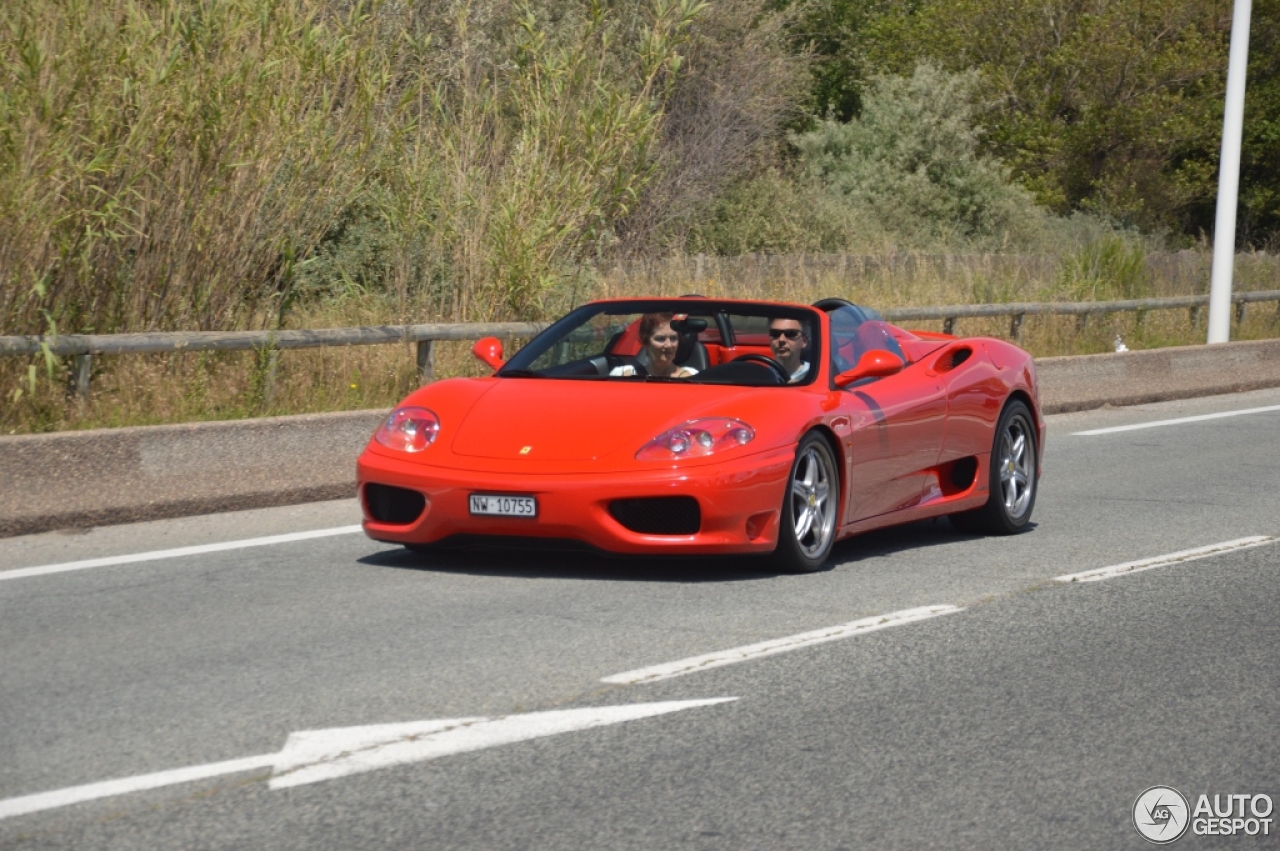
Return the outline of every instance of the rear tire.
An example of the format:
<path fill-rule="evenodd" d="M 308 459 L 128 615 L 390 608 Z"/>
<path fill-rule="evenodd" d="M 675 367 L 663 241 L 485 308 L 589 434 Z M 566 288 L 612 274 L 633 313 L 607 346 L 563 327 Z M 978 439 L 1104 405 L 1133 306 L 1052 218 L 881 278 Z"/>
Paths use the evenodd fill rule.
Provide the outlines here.
<path fill-rule="evenodd" d="M 776 568 L 787 573 L 808 573 L 818 571 L 827 561 L 835 539 L 840 491 L 840 480 L 833 451 L 824 437 L 816 432 L 810 432 L 800 441 L 786 485 L 780 519 L 779 538 L 773 561 Z"/>
<path fill-rule="evenodd" d="M 1036 435 L 1030 410 L 1021 400 L 1013 400 L 1007 404 L 998 421 L 989 462 L 988 502 L 978 509 L 951 515 L 949 519 L 957 530 L 968 533 L 1007 535 L 1020 533 L 1027 528 L 1033 511 L 1037 489 L 1037 456 Z"/>

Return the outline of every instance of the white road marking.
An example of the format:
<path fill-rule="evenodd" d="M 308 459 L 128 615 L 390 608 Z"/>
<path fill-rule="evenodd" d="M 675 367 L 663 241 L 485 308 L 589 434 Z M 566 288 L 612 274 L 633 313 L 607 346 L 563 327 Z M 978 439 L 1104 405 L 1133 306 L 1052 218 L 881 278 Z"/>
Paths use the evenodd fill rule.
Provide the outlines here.
<path fill-rule="evenodd" d="M 581 730 L 737 700 L 736 696 L 720 698 L 548 711 L 493 718 L 479 717 L 293 733 L 275 763 L 275 770 L 269 785 L 272 790 L 326 780 L 357 773 L 573 731 Z"/>
<path fill-rule="evenodd" d="M 159 560 L 217 552 L 272 545 L 355 533 L 363 530 L 359 524 L 325 529 L 170 549 L 117 556 L 105 557 L 5 571 L 0 571 L 0 581 L 126 564 Z"/>
<path fill-rule="evenodd" d="M 1270 543 L 1277 540 L 1270 536 L 1253 536 L 1225 542 L 1097 569 L 1055 577 L 1054 581 L 1065 583 L 1098 581 L 1142 571 L 1204 558 L 1220 554 Z"/>
<path fill-rule="evenodd" d="M 626 685 L 652 682 L 799 649 L 818 644 L 861 635 L 888 627 L 901 625 L 961 611 L 962 608 L 951 605 L 938 605 L 910 609 L 871 617 L 844 624 L 754 644 L 706 654 L 604 677 L 601 682 Z"/>
<path fill-rule="evenodd" d="M 1280 405 L 1270 406 L 1200 415 L 1121 426 L 1076 432 L 1072 436 L 1092 436 L 1129 431 L 1189 423 L 1259 413 L 1280 411 Z"/>
<path fill-rule="evenodd" d="M 444 719 L 291 733 L 281 752 L 77 786 L 60 790 L 0 800 L 0 820 L 78 803 L 267 767 L 274 769 L 268 787 L 274 790 L 511 743 L 634 720 L 737 700 L 737 696 L 720 698 L 548 711 L 509 716 Z"/>
<path fill-rule="evenodd" d="M 199 780 L 272 766 L 275 754 L 268 754 L 94 783 L 42 793 L 0 800 L 0 820 L 7 818 L 99 799 Z"/>

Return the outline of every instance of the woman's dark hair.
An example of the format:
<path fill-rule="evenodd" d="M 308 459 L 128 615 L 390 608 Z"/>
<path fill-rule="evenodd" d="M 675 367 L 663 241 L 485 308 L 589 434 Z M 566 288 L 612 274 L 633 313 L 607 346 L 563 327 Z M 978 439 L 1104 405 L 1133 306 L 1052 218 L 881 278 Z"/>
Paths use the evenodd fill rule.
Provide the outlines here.
<path fill-rule="evenodd" d="M 651 313 L 642 315 L 639 327 L 639 339 L 643 345 L 648 345 L 653 334 L 661 325 L 670 323 L 674 317 L 674 313 Z"/>

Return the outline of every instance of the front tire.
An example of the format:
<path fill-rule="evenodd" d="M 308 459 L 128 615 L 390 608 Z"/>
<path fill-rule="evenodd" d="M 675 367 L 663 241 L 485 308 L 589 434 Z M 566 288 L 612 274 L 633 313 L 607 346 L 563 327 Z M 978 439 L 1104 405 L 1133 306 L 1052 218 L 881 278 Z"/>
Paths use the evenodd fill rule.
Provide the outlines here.
<path fill-rule="evenodd" d="M 951 522 L 959 531 L 971 533 L 1009 535 L 1024 531 L 1029 524 L 1037 492 L 1037 457 L 1036 435 L 1030 410 L 1021 400 L 1013 400 L 1007 404 L 998 421 L 989 462 L 989 499 L 980 509 L 951 515 Z"/>
<path fill-rule="evenodd" d="M 819 570 L 828 559 L 835 537 L 840 485 L 834 454 L 828 442 L 818 432 L 809 432 L 800 442 L 788 479 L 781 512 L 778 544 L 774 554 L 774 565 L 786 573 L 809 573 Z"/>

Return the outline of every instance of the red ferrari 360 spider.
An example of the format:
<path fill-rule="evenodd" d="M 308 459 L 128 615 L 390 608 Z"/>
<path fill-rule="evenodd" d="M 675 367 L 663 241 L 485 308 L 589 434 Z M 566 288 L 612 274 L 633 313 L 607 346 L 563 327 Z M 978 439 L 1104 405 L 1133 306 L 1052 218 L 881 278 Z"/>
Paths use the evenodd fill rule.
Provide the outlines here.
<path fill-rule="evenodd" d="M 777 566 L 792 573 L 816 570 L 825 563 L 835 540 L 875 528 L 947 514 L 959 529 L 1011 535 L 1028 527 L 1036 494 L 1044 432 L 1032 357 L 1001 340 L 906 331 L 880 320 L 877 313 L 838 298 L 804 305 L 689 297 L 598 301 L 574 309 L 504 362 L 499 340 L 481 339 L 472 351 L 496 371 L 489 377 L 438 381 L 413 392 L 383 421 L 357 463 L 366 534 L 415 549 L 466 543 L 576 543 L 615 553 L 687 554 L 772 553 Z"/>

